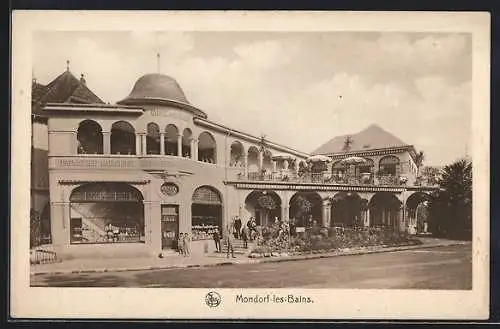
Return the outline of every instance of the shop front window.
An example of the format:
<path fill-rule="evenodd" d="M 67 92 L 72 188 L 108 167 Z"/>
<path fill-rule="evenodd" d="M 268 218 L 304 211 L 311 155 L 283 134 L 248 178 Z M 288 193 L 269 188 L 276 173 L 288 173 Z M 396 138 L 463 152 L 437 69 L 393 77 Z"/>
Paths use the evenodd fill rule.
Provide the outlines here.
<path fill-rule="evenodd" d="M 222 229 L 222 200 L 218 191 L 211 187 L 207 186 L 202 186 L 195 190 L 192 199 L 192 240 L 205 240 L 212 239 L 215 229 L 218 229 L 220 233 Z"/>
<path fill-rule="evenodd" d="M 131 187 L 126 184 L 112 183 L 103 183 L 99 184 L 88 184 L 78 188 L 73 192 L 70 198 L 70 244 L 112 243 L 145 242 L 144 216 L 142 198 L 140 192 Z"/>

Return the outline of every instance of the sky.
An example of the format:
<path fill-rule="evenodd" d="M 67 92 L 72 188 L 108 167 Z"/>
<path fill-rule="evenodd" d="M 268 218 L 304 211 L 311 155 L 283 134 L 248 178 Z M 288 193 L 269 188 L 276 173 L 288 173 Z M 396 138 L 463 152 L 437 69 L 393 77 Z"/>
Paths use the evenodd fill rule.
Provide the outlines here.
<path fill-rule="evenodd" d="M 59 32 L 51 31 L 34 33 L 33 64 L 33 76 L 42 84 L 49 83 L 66 69 L 66 60 L 70 61 L 70 70 L 77 78 L 83 73 L 90 89 L 106 102 L 115 103 L 128 95 L 137 79 L 144 74 L 159 72 L 173 77 L 180 84 L 190 103 L 207 113 L 209 120 L 258 136 L 265 135 L 267 139 L 305 152 L 311 152 L 337 135 L 354 134 L 374 123 L 425 153 L 425 165 L 446 165 L 470 152 L 472 95 L 472 50 L 470 34 L 439 33 L 351 32 Z M 160 53 L 160 62 L 158 66 L 156 53 Z"/>

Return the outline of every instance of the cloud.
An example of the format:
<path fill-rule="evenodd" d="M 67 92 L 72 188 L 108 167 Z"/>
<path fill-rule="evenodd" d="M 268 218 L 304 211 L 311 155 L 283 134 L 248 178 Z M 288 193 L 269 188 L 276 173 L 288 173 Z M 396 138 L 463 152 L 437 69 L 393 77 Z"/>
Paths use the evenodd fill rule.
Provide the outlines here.
<path fill-rule="evenodd" d="M 244 33 L 231 37 L 233 41 L 212 43 L 207 40 L 223 40 L 225 35 L 214 33 L 134 33 L 116 34 L 45 34 L 36 40 L 34 61 L 35 73 L 40 81 L 48 82 L 64 71 L 66 59 L 70 58 L 72 73 L 86 73 L 88 86 L 106 101 L 115 102 L 127 96 L 136 80 L 143 74 L 157 71 L 156 48 L 161 50 L 161 72 L 172 76 L 178 81 L 191 103 L 207 112 L 211 120 L 257 135 L 264 134 L 276 142 L 309 152 L 336 135 L 356 132 L 373 123 L 377 123 L 406 142 L 425 148 L 430 162 L 441 163 L 452 159 L 462 152 L 470 131 L 471 92 L 470 77 L 470 37 L 459 34 L 420 34 L 380 33 L 266 34 L 250 38 Z"/>

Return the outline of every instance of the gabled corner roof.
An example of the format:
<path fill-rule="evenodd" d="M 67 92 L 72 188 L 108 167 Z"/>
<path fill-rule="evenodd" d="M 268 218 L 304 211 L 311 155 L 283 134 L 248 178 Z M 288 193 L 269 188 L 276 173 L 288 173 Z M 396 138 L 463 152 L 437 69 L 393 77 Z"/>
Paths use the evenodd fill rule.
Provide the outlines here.
<path fill-rule="evenodd" d="M 320 154 L 325 155 L 329 155 L 343 152 L 344 143 L 347 136 L 351 136 L 353 142 L 350 146 L 350 152 L 365 151 L 377 149 L 382 149 L 409 145 L 390 133 L 386 131 L 376 124 L 373 124 L 363 130 L 353 135 L 343 135 L 335 137 L 312 152 L 313 156 Z"/>
<path fill-rule="evenodd" d="M 48 103 L 65 103 L 88 104 L 104 104 L 104 102 L 87 87 L 86 84 L 77 79 L 68 69 L 47 85 L 45 86 L 36 82 L 33 82 L 32 87 L 32 113 L 39 115 L 43 115 L 41 108 Z"/>

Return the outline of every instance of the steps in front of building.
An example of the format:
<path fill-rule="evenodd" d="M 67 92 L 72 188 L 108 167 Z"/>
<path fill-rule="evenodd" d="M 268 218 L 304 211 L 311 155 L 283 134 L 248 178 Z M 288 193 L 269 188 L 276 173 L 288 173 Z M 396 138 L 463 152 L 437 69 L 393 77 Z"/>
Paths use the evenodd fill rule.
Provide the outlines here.
<path fill-rule="evenodd" d="M 246 249 L 242 240 L 234 239 L 232 245 L 233 243 L 234 254 L 244 255 L 249 253 L 252 248 L 255 245 L 251 242 L 248 242 L 248 246 Z M 221 241 L 221 253 L 219 254 L 227 254 L 228 248 L 224 241 Z"/>

